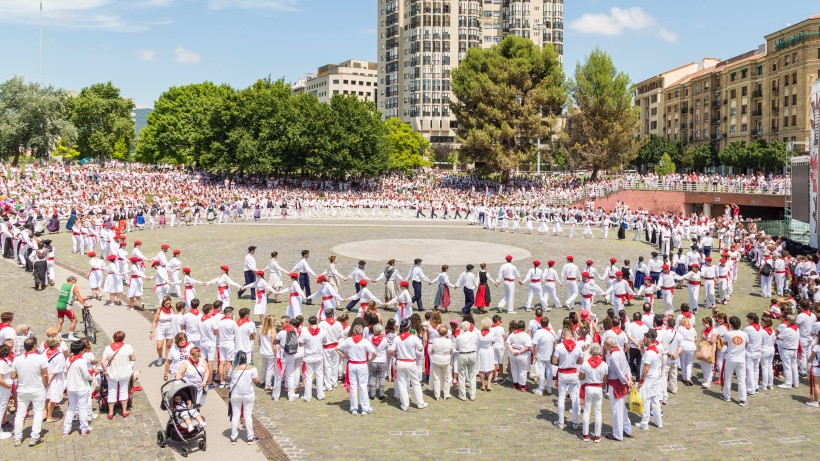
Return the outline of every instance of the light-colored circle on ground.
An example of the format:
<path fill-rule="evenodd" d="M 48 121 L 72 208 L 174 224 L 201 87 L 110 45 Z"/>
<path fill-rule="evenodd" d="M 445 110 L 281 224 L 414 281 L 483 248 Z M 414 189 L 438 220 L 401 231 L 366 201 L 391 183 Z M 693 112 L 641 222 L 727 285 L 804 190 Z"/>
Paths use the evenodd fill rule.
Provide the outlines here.
<path fill-rule="evenodd" d="M 369 261 L 386 261 L 392 258 L 401 263 L 410 263 L 416 258 L 422 258 L 425 264 L 440 265 L 440 264 L 459 265 L 471 263 L 477 266 L 482 262 L 491 263 L 501 263 L 507 255 L 513 256 L 514 260 L 525 259 L 531 256 L 530 252 L 524 249 L 512 246 L 478 241 L 438 239 L 382 239 L 350 242 L 338 245 L 333 248 L 334 252 L 347 257 Z"/>

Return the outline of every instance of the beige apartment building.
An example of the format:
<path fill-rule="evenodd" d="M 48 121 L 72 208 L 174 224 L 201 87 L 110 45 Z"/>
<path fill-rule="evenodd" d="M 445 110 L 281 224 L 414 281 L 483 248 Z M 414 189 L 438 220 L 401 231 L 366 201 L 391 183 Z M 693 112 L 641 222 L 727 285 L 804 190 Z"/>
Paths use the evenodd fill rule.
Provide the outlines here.
<path fill-rule="evenodd" d="M 355 95 L 361 100 L 369 100 L 377 103 L 378 95 L 377 91 L 378 85 L 376 63 L 362 60 L 349 60 L 338 64 L 328 64 L 319 68 L 317 74 L 308 74 L 305 79 L 301 79 L 292 86 L 292 92 L 304 92 L 314 94 L 320 102 L 328 103 L 334 94 Z"/>
<path fill-rule="evenodd" d="M 697 145 L 709 145 L 716 153 L 735 141 L 748 143 L 755 140 L 772 141 L 776 140 L 791 143 L 795 152 L 805 153 L 810 131 L 808 103 L 811 83 L 820 77 L 820 14 L 801 22 L 765 36 L 766 43 L 756 49 L 725 60 L 704 59 L 693 71 L 680 75 L 680 70 L 691 70 L 692 63 L 636 84 L 635 103 L 640 109 L 640 135 L 659 135 L 671 140 Z"/>
<path fill-rule="evenodd" d="M 433 143 L 455 143 L 455 119 L 450 112 L 449 103 L 453 96 L 450 84 L 451 72 L 466 55 L 468 49 L 494 46 L 509 34 L 530 38 L 539 46 L 553 44 L 561 55 L 563 51 L 563 0 L 378 0 L 378 107 L 385 117 L 398 117 Z"/>

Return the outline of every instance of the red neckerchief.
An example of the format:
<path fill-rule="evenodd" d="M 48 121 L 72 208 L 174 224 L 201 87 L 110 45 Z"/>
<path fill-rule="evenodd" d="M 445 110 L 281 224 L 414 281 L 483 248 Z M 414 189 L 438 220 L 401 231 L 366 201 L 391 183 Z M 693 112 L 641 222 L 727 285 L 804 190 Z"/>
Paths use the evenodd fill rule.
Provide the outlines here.
<path fill-rule="evenodd" d="M 109 347 L 115 352 L 119 350 L 124 344 L 123 342 L 112 342 Z"/>
<path fill-rule="evenodd" d="M 472 332 L 473 332 L 475 328 L 474 325 L 470 324 L 470 326 L 469 331 Z M 522 331 L 524 330 L 520 330 L 518 331 Z"/>
<path fill-rule="evenodd" d="M 540 324 L 542 317 L 535 317 L 534 320 L 536 323 L 536 324 L 540 325 Z"/>
<path fill-rule="evenodd" d="M 567 351 L 567 352 L 571 353 L 576 346 L 576 342 L 570 339 L 565 339 L 562 343 Z"/>
<path fill-rule="evenodd" d="M 0 323 L 0 330 L 5 329 L 3 328 L 11 327 L 11 324 L 5 323 Z"/>
<path fill-rule="evenodd" d="M 801 311 L 802 313 L 808 315 L 806 316 L 811 316 L 811 311 L 806 309 Z M 5 326 L 9 326 L 6 324 L 0 324 L 0 329 L 1 329 Z"/>
<path fill-rule="evenodd" d="M 28 357 L 30 355 L 35 354 L 39 354 L 35 351 L 24 352 L 24 357 Z"/>
<path fill-rule="evenodd" d="M 284 331 L 289 332 L 295 331 L 294 327 L 291 325 L 289 324 L 284 327 Z"/>
<path fill-rule="evenodd" d="M 384 336 L 382 335 L 375 335 L 371 337 L 371 342 L 372 342 L 374 346 L 378 347 L 384 338 Z"/>
<path fill-rule="evenodd" d="M 204 322 L 212 317 L 212 315 L 210 314 L 206 314 L 201 317 L 201 321 Z"/>
<path fill-rule="evenodd" d="M 704 329 L 703 333 L 705 335 L 703 336 L 707 338 L 709 337 L 711 332 L 714 329 L 711 327 L 707 329 Z"/>
<path fill-rule="evenodd" d="M 659 353 L 657 347 L 656 347 L 659 343 L 658 341 L 654 341 L 654 343 L 646 349 L 649 350 L 653 351 L 657 354 Z"/>
<path fill-rule="evenodd" d="M 357 344 L 363 339 L 363 336 L 354 334 L 351 338 L 352 338 L 353 342 Z"/>
<path fill-rule="evenodd" d="M 75 354 L 70 356 L 69 359 L 69 366 L 79 359 L 82 359 L 83 354 L 82 352 L 79 354 Z"/>
<path fill-rule="evenodd" d="M 248 318 L 240 318 L 237 322 L 237 326 L 240 327 L 246 323 L 250 322 Z"/>
<path fill-rule="evenodd" d="M 321 329 L 317 327 L 309 327 L 308 329 L 309 333 L 313 336 L 317 336 L 321 331 Z"/>
<path fill-rule="evenodd" d="M 764 330 L 765 331 L 770 335 L 774 334 L 773 333 L 773 329 L 770 327 L 765 327 Z"/>
<path fill-rule="evenodd" d="M 491 332 L 491 330 L 489 329 L 482 329 L 481 332 L 482 336 L 485 336 Z"/>
<path fill-rule="evenodd" d="M 753 323 L 749 325 L 757 331 L 760 331 L 760 325 L 756 323 Z"/>
<path fill-rule="evenodd" d="M 794 325 L 789 325 L 786 327 L 793 329 L 795 331 L 799 330 L 798 329 L 798 328 L 797 324 L 792 324 Z"/>
<path fill-rule="evenodd" d="M 452 333 L 454 338 L 456 338 L 460 335 L 461 331 L 460 329 L 454 329 Z"/>
<path fill-rule="evenodd" d="M 610 354 L 616 352 L 620 351 L 620 348 L 617 346 L 615 346 L 615 348 L 614 346 L 610 352 Z"/>
<path fill-rule="evenodd" d="M 181 345 L 177 345 L 177 348 L 181 351 L 185 350 L 190 344 L 189 342 L 184 343 L 186 344 Z"/>
<path fill-rule="evenodd" d="M 50 359 L 56 354 L 59 352 L 59 347 L 55 348 L 48 348 L 45 352 L 46 357 L 49 359 Z"/>
<path fill-rule="evenodd" d="M 199 365 L 199 361 L 196 361 L 196 362 L 191 358 L 189 356 L 188 361 L 195 367 L 197 367 Z"/>
<path fill-rule="evenodd" d="M 346 329 L 348 326 L 348 324 L 343 322 L 342 325 L 343 329 Z"/>
<path fill-rule="evenodd" d="M 166 314 L 170 315 L 172 312 L 173 311 L 169 308 L 167 309 L 163 307 L 161 307 L 161 311 Z"/>
<path fill-rule="evenodd" d="M 588 360 L 588 364 L 594 369 L 598 367 L 603 361 L 600 356 L 591 356 Z"/>
<path fill-rule="evenodd" d="M 689 312 L 683 312 L 680 314 L 689 319 L 693 318 L 692 317 L 692 314 Z"/>
<path fill-rule="evenodd" d="M 197 309 L 192 308 L 189 312 L 194 315 L 197 316 L 199 316 L 199 311 Z"/>
<path fill-rule="evenodd" d="M 515 329 L 517 330 L 514 330 L 513 334 L 517 334 L 523 332 L 523 330 L 519 329 Z"/>
<path fill-rule="evenodd" d="M 622 329 L 621 328 L 617 326 L 613 326 L 611 329 L 616 335 L 620 335 L 622 333 Z"/>
<path fill-rule="evenodd" d="M 726 323 L 723 323 L 722 326 L 724 326 L 728 331 L 730 326 Z"/>
<path fill-rule="evenodd" d="M 492 326 L 494 328 L 500 326 L 500 323 L 493 323 Z"/>
<path fill-rule="evenodd" d="M 573 331 L 577 331 L 579 329 L 580 325 L 576 323 L 577 324 L 572 324 L 572 327 Z"/>
<path fill-rule="evenodd" d="M 640 320 L 636 320 L 632 322 L 640 326 L 643 326 L 643 322 Z"/>
<path fill-rule="evenodd" d="M 333 325 L 335 322 L 335 318 L 331 316 L 332 317 L 329 317 L 325 318 L 325 320 L 329 325 Z"/>

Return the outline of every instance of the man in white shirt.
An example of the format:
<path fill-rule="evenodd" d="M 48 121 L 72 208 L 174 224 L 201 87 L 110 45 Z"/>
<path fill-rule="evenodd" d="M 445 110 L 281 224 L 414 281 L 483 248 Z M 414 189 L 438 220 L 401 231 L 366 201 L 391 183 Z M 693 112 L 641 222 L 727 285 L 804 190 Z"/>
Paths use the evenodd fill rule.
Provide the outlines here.
<path fill-rule="evenodd" d="M 633 382 L 631 376 L 628 363 L 625 355 L 619 347 L 615 338 L 609 337 L 604 342 L 604 348 L 607 353 L 608 377 L 607 381 L 612 412 L 612 432 L 605 437 L 610 440 L 622 441 L 624 436 L 631 437 L 631 425 L 626 407 L 626 398 Z"/>
<path fill-rule="evenodd" d="M 799 337 L 798 326 L 794 315 L 787 315 L 785 321 L 786 328 L 779 329 L 777 336 L 780 346 L 779 345 L 780 356 L 783 363 L 784 375 L 784 382 L 777 387 L 784 388 L 798 387 L 799 383 L 799 377 L 797 357 L 797 350 L 799 346 Z"/>
<path fill-rule="evenodd" d="M 533 347 L 533 353 L 536 358 L 536 371 L 538 374 L 538 387 L 533 392 L 537 395 L 543 395 L 544 388 L 546 382 L 547 392 L 548 395 L 552 395 L 552 387 L 554 375 L 553 365 L 550 360 L 554 352 L 555 343 L 557 342 L 557 336 L 549 326 L 549 319 L 546 317 L 541 317 L 540 322 L 540 328 L 536 330 L 532 337 Z"/>
<path fill-rule="evenodd" d="M 237 327 L 234 339 L 234 348 L 235 352 L 241 351 L 245 353 L 249 362 L 253 362 L 254 341 L 256 337 L 256 327 L 253 321 L 249 320 L 250 309 L 246 308 L 241 308 L 239 311 L 239 319 L 236 323 Z"/>
<path fill-rule="evenodd" d="M 760 371 L 762 351 L 763 331 L 758 323 L 759 319 L 757 314 L 752 312 L 747 315 L 747 321 L 749 324 L 743 331 L 748 335 L 748 342 L 746 345 L 746 355 L 745 359 L 746 365 L 746 381 L 747 395 L 754 395 L 757 393 L 760 376 Z"/>
<path fill-rule="evenodd" d="M 17 410 L 15 418 L 13 437 L 15 446 L 21 446 L 25 419 L 30 403 L 34 410 L 32 423 L 31 436 L 28 446 L 34 446 L 42 442 L 40 435 L 46 398 L 46 388 L 49 382 L 48 371 L 48 363 L 46 357 L 36 353 L 37 338 L 31 337 L 24 341 L 24 355 L 16 357 L 12 364 L 11 378 L 17 380 Z"/>
<path fill-rule="evenodd" d="M 306 333 L 303 331 L 305 374 L 304 378 L 305 384 L 305 390 L 302 399 L 308 403 L 312 397 L 312 387 L 315 375 L 316 389 L 316 398 L 320 401 L 324 399 L 324 393 L 325 389 L 324 378 L 325 373 L 323 368 L 324 360 L 323 347 L 327 340 L 327 334 L 318 325 L 318 320 L 317 316 L 310 316 L 308 319 L 309 326 Z"/>
<path fill-rule="evenodd" d="M 469 400 L 475 400 L 476 387 L 477 359 L 478 333 L 470 322 L 464 320 L 461 324 L 461 332 L 455 340 L 455 349 L 459 353 L 458 362 L 458 372 L 460 378 L 458 382 L 459 390 L 458 398 L 462 401 L 468 399 L 466 388 L 468 384 L 470 389 L 469 396 Z"/>
<path fill-rule="evenodd" d="M 299 274 L 298 278 L 300 286 L 304 292 L 306 297 L 307 297 L 311 297 L 310 276 L 316 276 L 316 273 L 309 267 L 307 260 L 309 258 L 310 254 L 309 250 L 303 250 L 301 253 L 302 258 L 294 267 L 291 272 Z M 309 298 L 305 304 L 311 305 L 313 301 Z"/>
<path fill-rule="evenodd" d="M 578 365 L 582 364 L 584 353 L 582 347 L 573 340 L 573 331 L 565 328 L 562 332 L 562 342 L 555 345 L 552 361 L 558 368 L 558 418 L 553 424 L 560 429 L 565 429 L 565 403 L 567 394 L 569 393 L 571 404 L 573 429 L 577 429 L 578 424 L 580 383 L 578 373 Z"/>
<path fill-rule="evenodd" d="M 499 270 L 496 285 L 497 286 L 502 283 L 504 284 L 504 294 L 498 304 L 499 313 L 506 305 L 508 314 L 514 313 L 515 306 L 514 302 L 515 288 L 515 283 L 521 276 L 517 268 L 511 263 L 513 258 L 509 255 L 505 256 L 506 263 L 501 266 Z"/>
<path fill-rule="evenodd" d="M 256 246 L 248 246 L 248 252 L 245 257 L 243 266 L 245 281 L 245 285 L 253 283 L 256 279 L 256 274 L 257 268 L 254 254 L 256 250 Z M 256 299 L 255 288 L 250 288 L 251 294 L 251 299 Z M 240 288 L 237 293 L 239 298 L 241 298 L 245 290 Z"/>
<path fill-rule="evenodd" d="M 533 262 L 533 268 L 529 269 L 526 275 L 521 279 L 520 284 L 527 282 L 529 283 L 529 287 L 527 300 L 525 308 L 526 311 L 530 311 L 532 307 L 533 298 L 541 304 L 542 308 L 547 308 L 547 302 L 544 296 L 543 287 L 543 271 L 538 267 L 542 264 L 537 260 Z"/>
<path fill-rule="evenodd" d="M 421 269 L 422 259 L 416 258 L 412 267 L 409 272 L 406 280 L 411 282 L 413 289 L 413 294 L 412 301 L 416 303 L 418 311 L 424 311 L 422 299 L 422 281 L 426 281 L 430 284 L 430 280 L 426 276 Z"/>
<path fill-rule="evenodd" d="M 733 374 L 736 374 L 738 382 L 739 405 L 746 406 L 746 348 L 749 341 L 748 335 L 744 332 L 740 331 L 741 321 L 736 315 L 729 318 L 731 330 L 724 333 L 722 340 L 727 347 L 722 379 L 723 385 L 722 399 L 731 402 L 731 397 L 730 397 Z"/>
<path fill-rule="evenodd" d="M 654 416 L 654 422 L 658 429 L 662 428 L 662 415 L 660 399 L 663 393 L 662 388 L 665 384 L 663 378 L 663 362 L 660 347 L 656 340 L 658 334 L 654 329 L 646 331 L 642 338 L 642 344 L 646 348 L 641 361 L 638 386 L 644 405 L 644 409 L 641 422 L 635 424 L 639 429 L 648 430 L 650 416 Z"/>
<path fill-rule="evenodd" d="M 640 376 L 640 365 L 642 357 L 641 354 L 641 347 L 643 344 L 644 335 L 649 331 L 649 327 L 644 322 L 640 313 L 636 311 L 633 315 L 633 321 L 626 325 L 626 333 L 628 340 L 628 351 L 627 356 L 631 371 L 636 379 Z"/>
<path fill-rule="evenodd" d="M 566 284 L 568 298 L 566 302 L 567 309 L 574 309 L 575 300 L 577 297 L 579 292 L 578 285 L 578 281 L 580 276 L 580 272 L 578 268 L 574 263 L 574 257 L 570 255 L 566 257 L 567 262 L 562 269 L 560 281 L 562 285 Z"/>
<path fill-rule="evenodd" d="M 470 314 L 472 308 L 475 300 L 475 291 L 477 288 L 478 282 L 476 276 L 472 271 L 475 265 L 469 264 L 465 267 L 465 271 L 461 273 L 456 283 L 456 287 L 463 287 L 463 289 L 465 300 L 465 304 L 461 311 L 464 315 Z"/>
<path fill-rule="evenodd" d="M 416 335 L 410 333 L 410 323 L 409 319 L 405 319 L 400 326 L 400 334 L 395 338 L 393 344 L 388 348 L 388 353 L 396 357 L 397 363 L 397 371 L 396 386 L 401 404 L 400 409 L 405 412 L 409 407 L 409 402 L 408 387 L 412 387 L 414 394 L 414 401 L 419 409 L 425 408 L 428 404 L 424 402 L 418 369 L 416 365 L 416 355 L 423 350 L 423 345 L 421 339 Z"/>
<path fill-rule="evenodd" d="M 323 382 L 326 392 L 336 387 L 338 383 L 340 358 L 336 351 L 338 344 L 342 338 L 343 334 L 343 328 L 340 322 L 337 322 L 334 317 L 335 313 L 335 309 L 325 309 L 325 319 L 320 322 L 319 326 L 324 332 L 326 337 L 323 346 L 323 354 L 324 358 L 323 365 L 324 377 Z"/>
<path fill-rule="evenodd" d="M 368 365 L 376 359 L 377 351 L 371 341 L 364 340 L 362 336 L 363 330 L 362 325 L 354 325 L 353 330 L 353 335 L 344 340 L 337 349 L 337 353 L 348 361 L 348 373 L 350 385 L 350 414 L 359 415 L 359 405 L 363 416 L 372 413 L 368 395 L 368 384 L 369 374 Z"/>
<path fill-rule="evenodd" d="M 582 433 L 579 437 L 586 442 L 590 441 L 589 434 L 589 426 L 590 414 L 594 411 L 595 417 L 595 427 L 593 435 L 593 441 L 597 444 L 600 440 L 602 421 L 601 409 L 603 397 L 603 384 L 608 375 L 608 367 L 601 357 L 602 352 L 600 344 L 592 343 L 589 350 L 590 357 L 580 368 L 579 373 L 579 377 L 582 381 L 581 387 L 583 396 L 585 401 L 583 419 Z"/>
<path fill-rule="evenodd" d="M 797 315 L 795 321 L 798 327 L 799 339 L 800 346 L 803 352 L 799 362 L 800 375 L 804 376 L 811 373 L 811 371 L 808 366 L 808 358 L 811 354 L 812 344 L 813 340 L 812 335 L 812 329 L 817 321 L 817 316 L 810 309 L 810 303 L 806 300 L 800 303 L 801 310 Z"/>
<path fill-rule="evenodd" d="M 371 280 L 364 271 L 366 265 L 366 261 L 360 260 L 357 267 L 350 273 L 346 279 L 353 279 L 356 293 L 360 292 L 362 287 L 361 283 L 364 279 L 369 282 Z M 346 307 L 348 311 L 352 310 L 356 303 L 356 299 L 350 301 Z"/>
<path fill-rule="evenodd" d="M 228 388 L 228 383 L 226 379 L 230 368 L 235 356 L 235 338 L 237 329 L 237 325 L 233 318 L 233 307 L 227 307 L 224 311 L 224 317 L 218 321 L 216 331 L 218 342 L 218 349 L 220 361 L 219 365 L 220 377 L 222 379 L 221 388 Z"/>

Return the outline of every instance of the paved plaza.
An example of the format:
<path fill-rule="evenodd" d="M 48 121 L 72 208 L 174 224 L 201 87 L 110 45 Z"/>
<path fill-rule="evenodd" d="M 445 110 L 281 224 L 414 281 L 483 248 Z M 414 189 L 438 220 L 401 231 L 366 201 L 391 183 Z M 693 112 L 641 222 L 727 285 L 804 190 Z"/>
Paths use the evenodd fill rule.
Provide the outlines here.
<path fill-rule="evenodd" d="M 636 459 L 709 460 L 808 459 L 818 452 L 817 429 L 820 412 L 803 404 L 809 395 L 807 385 L 794 390 L 775 389 L 750 397 L 746 408 L 720 400 L 716 386 L 709 390 L 681 385 L 664 410 L 664 429 L 633 430 L 635 437 L 622 442 L 583 443 L 572 429 L 558 430 L 551 423 L 556 417 L 556 397 L 521 393 L 508 386 L 495 386 L 492 394 L 479 391 L 475 401 L 434 401 L 424 386 L 429 407 L 400 412 L 397 400 L 373 401 L 374 413 L 365 417 L 348 415 L 348 397 L 342 387 L 328 393 L 324 401 L 273 401 L 259 389 L 254 415 L 293 460 L 541 459 L 618 460 Z M 182 250 L 182 264 L 193 269 L 193 278 L 204 281 L 217 277 L 219 265 L 228 264 L 233 279 L 242 284 L 242 261 L 248 245 L 257 245 L 257 264 L 263 268 L 271 251 L 279 251 L 279 263 L 288 270 L 299 260 L 300 250 L 311 249 L 311 266 L 317 273 L 327 268 L 327 255 L 338 254 L 338 271 L 347 276 L 361 257 L 368 261 L 366 271 L 374 280 L 390 257 L 401 261 L 396 266 L 405 276 L 413 257 L 423 257 L 426 276 L 434 279 L 441 263 L 448 263 L 453 284 L 466 263 L 487 263 L 494 278 L 506 252 L 523 257 L 513 261 L 524 274 L 535 258 L 543 262 L 554 258 L 559 271 L 567 254 L 574 255 L 579 266 L 591 258 L 601 272 L 610 257 L 631 259 L 633 268 L 639 256 L 649 257 L 650 245 L 631 241 L 618 242 L 611 231 L 609 241 L 493 232 L 458 221 L 403 220 L 302 220 L 212 225 L 128 233 L 128 241 L 141 240 L 146 257 L 154 257 L 163 242 Z M 47 426 L 46 443 L 34 448 L 11 449 L 11 441 L 0 442 L 0 459 L 161 459 L 172 457 L 171 451 L 157 449 L 153 438 L 160 424 L 144 397 L 136 395 L 134 418 L 96 421 L 92 438 L 72 437 L 64 441 L 55 425 Z M 12 309 L 39 334 L 52 322 L 56 291 L 34 292 L 28 275 L 5 264 L 2 269 L 6 276 L 0 290 L 0 310 Z M 731 306 L 722 306 L 728 313 L 745 317 L 748 311 L 763 312 L 768 301 L 759 297 L 752 271 L 744 264 Z M 54 237 L 59 262 L 83 275 L 87 273 L 87 257 L 70 254 L 70 234 L 62 233 Z M 512 318 L 528 320 L 534 315 L 523 311 L 526 287 L 516 288 L 517 314 L 502 314 L 504 325 Z M 206 302 L 216 297 L 216 287 L 197 287 L 198 297 Z M 432 309 L 435 287 L 424 287 L 424 306 Z M 121 309 L 123 321 L 140 314 L 121 307 L 99 305 L 98 309 Z M 603 402 L 604 434 L 610 430 L 609 402 Z M 458 311 L 463 300 L 460 290 L 453 290 L 452 310 Z M 285 303 L 268 305 L 268 314 L 284 315 Z M 156 301 L 148 282 L 145 293 L 146 306 L 153 308 Z M 353 281 L 342 282 L 342 297 L 353 294 Z M 547 314 L 556 325 L 567 313 L 563 310 Z M 248 297 L 235 303 L 236 307 L 253 307 Z M 592 309 L 601 317 L 607 307 L 601 302 Z M 381 283 L 370 286 L 376 296 L 384 294 Z M 315 306 L 304 306 L 305 316 L 314 314 Z M 501 289 L 492 289 L 493 300 L 498 301 Z M 677 305 L 686 298 L 679 290 L 675 300 Z M 207 459 L 207 453 L 194 453 L 191 458 Z M 160 373 L 152 367 L 142 373 Z M 631 316 L 638 306 L 627 308 Z M 701 377 L 696 365 L 695 377 Z"/>

